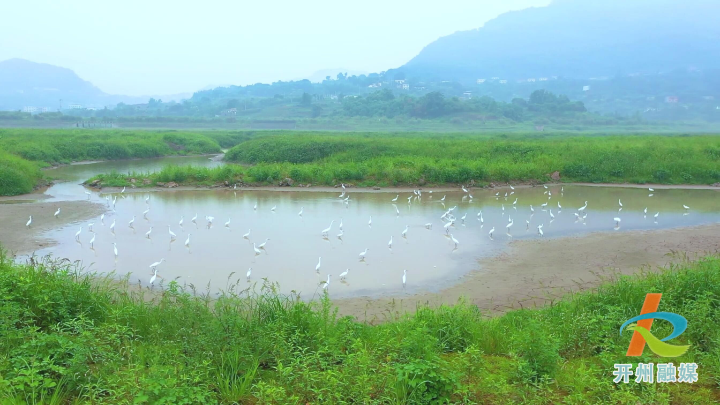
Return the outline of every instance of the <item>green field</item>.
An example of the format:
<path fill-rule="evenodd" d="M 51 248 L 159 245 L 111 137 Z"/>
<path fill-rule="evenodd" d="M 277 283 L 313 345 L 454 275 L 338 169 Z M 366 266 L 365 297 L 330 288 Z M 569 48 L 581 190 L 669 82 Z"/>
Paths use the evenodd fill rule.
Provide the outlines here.
<path fill-rule="evenodd" d="M 173 181 L 178 183 L 207 185 L 223 182 L 257 185 L 276 184 L 288 177 L 296 184 L 336 185 L 342 182 L 362 186 L 424 186 L 474 183 L 480 185 L 495 182 L 548 182 L 553 172 L 559 172 L 562 181 L 606 183 L 712 184 L 720 182 L 720 137 L 712 135 L 681 136 L 659 135 L 635 135 L 619 136 L 596 134 L 579 137 L 563 134 L 491 134 L 367 133 L 329 134 L 269 132 L 255 134 L 228 151 L 224 160 L 240 164 L 209 169 L 196 167 L 170 166 L 157 173 L 111 173 L 97 177 L 104 185 L 117 186 L 129 185 L 129 178 L 149 178 L 152 183 Z"/>
<path fill-rule="evenodd" d="M 0 129 L 0 195 L 14 195 L 28 193 L 45 180 L 39 168 L 52 165 L 91 160 L 108 160 L 155 157 L 173 155 L 187 155 L 211 153 L 220 153 L 221 143 L 229 146 L 236 144 L 231 141 L 232 136 L 225 133 L 214 133 L 213 137 L 197 132 L 158 131 L 83 130 L 35 129 Z"/>
<path fill-rule="evenodd" d="M 419 308 L 415 314 L 390 318 L 375 326 L 336 316 L 328 297 L 307 303 L 294 296 L 278 296 L 270 285 L 249 293 L 230 286 L 217 300 L 171 281 L 159 294 L 88 274 L 80 275 L 71 264 L 46 260 L 34 265 L 17 265 L 0 255 L 0 402 L 4 404 L 47 403 L 226 403 L 361 403 L 368 404 L 515 403 L 519 404 L 592 403 L 642 404 L 709 403 L 718 395 L 717 381 L 720 376 L 720 330 L 714 324 L 720 313 L 720 257 L 716 256 L 639 276 L 618 278 L 591 293 L 579 293 L 544 309 L 511 311 L 500 317 L 485 319 L 475 306 L 462 301 L 453 307 Z M 662 310 L 680 314 L 690 321 L 687 331 L 671 343 L 692 345 L 686 354 L 672 359 L 659 358 L 646 349 L 642 357 L 629 359 L 625 356 L 631 332 L 618 333 L 621 323 L 637 314 L 647 292 L 663 292 Z M 634 363 L 700 363 L 697 384 L 613 384 L 614 363 Z M 671 325 L 655 321 L 652 332 L 658 337 L 670 334 Z"/>

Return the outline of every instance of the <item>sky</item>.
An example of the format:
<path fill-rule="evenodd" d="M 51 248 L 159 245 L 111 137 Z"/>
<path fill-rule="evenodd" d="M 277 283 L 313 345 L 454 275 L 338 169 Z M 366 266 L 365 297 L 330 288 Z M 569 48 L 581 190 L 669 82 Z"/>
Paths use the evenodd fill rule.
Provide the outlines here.
<path fill-rule="evenodd" d="M 550 0 L 480 0 L 408 1 L 368 0 L 353 3 L 326 0 L 286 1 L 207 0 L 190 2 L 159 0 L 126 0 L 114 2 L 91 0 L 35 0 L 31 1 L 3 1 L 0 5 L 0 60 L 20 58 L 69 68 L 107 93 L 128 95 L 171 94 L 191 92 L 210 86 L 233 84 L 238 85 L 304 78 L 319 70 L 341 68 L 353 71 L 378 72 L 401 66 L 416 55 L 424 46 L 438 38 L 459 31 L 481 27 L 485 22 L 507 11 L 547 5 Z"/>

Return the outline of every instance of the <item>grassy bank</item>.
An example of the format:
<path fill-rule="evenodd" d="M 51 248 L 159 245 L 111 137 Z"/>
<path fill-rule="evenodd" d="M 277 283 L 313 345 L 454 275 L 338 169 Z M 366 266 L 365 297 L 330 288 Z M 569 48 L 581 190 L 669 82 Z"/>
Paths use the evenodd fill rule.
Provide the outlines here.
<path fill-rule="evenodd" d="M 193 155 L 211 153 L 220 153 L 221 147 L 230 147 L 247 138 L 244 134 L 224 132 L 211 133 L 164 131 L 140 131 L 72 129 L 0 129 L 0 195 L 14 195 L 28 193 L 45 180 L 39 168 L 78 161 L 99 160 L 111 160 L 179 155 Z"/>
<path fill-rule="evenodd" d="M 559 172 L 562 181 L 608 183 L 712 184 L 720 181 L 720 136 L 668 136 L 654 135 L 632 136 L 605 136 L 597 135 L 578 137 L 561 135 L 516 134 L 511 136 L 500 134 L 460 134 L 435 136 L 428 134 L 356 134 L 334 135 L 276 133 L 271 135 L 252 137 L 229 150 L 225 160 L 246 165 L 211 169 L 179 167 L 168 167 L 157 173 L 110 174 L 98 177 L 105 185 L 126 186 L 130 178 L 150 178 L 152 183 L 172 181 L 183 184 L 207 184 L 225 181 L 255 185 L 276 184 L 288 177 L 299 184 L 334 185 L 343 182 L 362 186 L 443 185 L 475 182 L 479 184 L 494 182 L 547 182 L 553 172 Z"/>
<path fill-rule="evenodd" d="M 63 403 L 75 400 L 97 403 L 397 403 L 429 404 L 434 403 L 619 403 L 625 404 L 710 403 L 720 396 L 720 332 L 714 323 L 720 313 L 720 257 L 713 257 L 637 277 L 622 277 L 592 293 L 580 293 L 545 309 L 514 311 L 493 319 L 484 319 L 475 307 L 463 301 L 452 307 L 425 308 L 375 326 L 336 317 L 328 298 L 306 304 L 294 296 L 277 296 L 269 285 L 258 293 L 242 292 L 230 287 L 215 301 L 171 282 L 159 295 L 141 291 L 78 273 L 71 265 L 48 261 L 33 265 L 15 265 L 0 256 L 0 395 L 1 403 Z M 684 356 L 671 359 L 656 358 L 647 348 L 641 358 L 625 357 L 630 333 L 618 334 L 621 323 L 637 314 L 647 292 L 663 292 L 660 310 L 678 313 L 689 319 L 689 329 L 671 343 L 692 345 Z M 700 380 L 694 384 L 613 384 L 614 363 L 698 362 Z M 655 336 L 668 336 L 671 326 L 659 321 L 652 324 Z"/>

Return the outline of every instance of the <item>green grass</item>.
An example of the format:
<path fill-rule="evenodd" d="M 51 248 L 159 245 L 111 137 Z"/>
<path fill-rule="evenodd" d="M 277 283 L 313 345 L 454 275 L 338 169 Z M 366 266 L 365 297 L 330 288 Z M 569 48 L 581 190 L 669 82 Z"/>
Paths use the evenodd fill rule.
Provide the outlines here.
<path fill-rule="evenodd" d="M 0 151 L 0 195 L 10 196 L 28 193 L 32 192 L 35 187 L 43 182 L 43 176 L 39 165 L 16 156 Z"/>
<path fill-rule="evenodd" d="M 45 179 L 39 168 L 52 165 L 91 160 L 110 160 L 157 157 L 175 155 L 195 155 L 221 152 L 221 147 L 230 147 L 248 138 L 248 134 L 236 132 L 211 132 L 145 131 L 72 129 L 0 129 L 0 195 L 17 195 L 31 192 L 35 187 L 44 183 Z"/>
<path fill-rule="evenodd" d="M 544 309 L 513 311 L 497 318 L 484 318 L 476 307 L 462 300 L 453 306 L 419 307 L 415 313 L 398 316 L 375 326 L 337 317 L 329 297 L 305 303 L 296 296 L 279 296 L 271 284 L 250 292 L 230 283 L 217 300 L 173 281 L 157 294 L 119 282 L 80 273 L 72 264 L 47 259 L 26 265 L 12 264 L 6 256 L 0 258 L 0 403 L 68 403 L 72 401 L 98 403 L 366 403 L 427 404 L 438 403 L 602 403 L 635 404 L 708 403 L 720 397 L 720 331 L 714 322 L 720 314 L 720 257 L 716 256 L 633 277 L 623 276 L 591 292 L 577 294 Z M 660 359 L 647 350 L 640 359 L 625 357 L 630 333 L 618 334 L 620 324 L 638 313 L 647 292 L 663 292 L 661 310 L 679 313 L 689 320 L 689 329 L 672 343 L 692 345 L 681 358 Z M 614 363 L 698 362 L 700 380 L 694 384 L 612 384 Z M 668 335 L 671 327 L 656 321 L 652 328 L 657 337 Z"/>
<path fill-rule="evenodd" d="M 442 135 L 393 133 L 378 134 L 372 133 L 323 135 L 310 133 L 289 134 L 281 131 L 254 135 L 248 134 L 246 140 L 229 150 L 224 159 L 245 165 L 227 166 L 213 169 L 169 166 L 157 173 L 134 173 L 124 176 L 116 174 L 96 177 L 106 185 L 127 185 L 130 178 L 149 178 L 151 183 L 172 181 L 184 184 L 242 183 L 252 185 L 275 184 L 288 177 L 298 184 L 335 185 L 342 182 L 363 186 L 412 186 L 502 182 L 547 182 L 554 171 L 560 172 L 562 181 L 605 183 L 713 184 L 720 181 L 720 137 L 711 135 L 683 136 L 654 135 L 612 136 L 597 134 L 580 137 L 563 134 L 446 134 Z"/>

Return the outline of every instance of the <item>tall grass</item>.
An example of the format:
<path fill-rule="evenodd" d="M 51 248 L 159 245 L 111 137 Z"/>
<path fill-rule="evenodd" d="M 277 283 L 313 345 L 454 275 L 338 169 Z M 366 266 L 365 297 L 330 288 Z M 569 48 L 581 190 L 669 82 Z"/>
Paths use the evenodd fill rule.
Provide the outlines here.
<path fill-rule="evenodd" d="M 716 256 L 633 277 L 621 277 L 593 292 L 579 293 L 545 309 L 515 311 L 487 320 L 474 305 L 461 300 L 456 306 L 420 307 L 415 314 L 396 316 L 375 327 L 337 316 L 328 297 L 305 303 L 297 295 L 283 296 L 270 284 L 244 290 L 231 282 L 217 299 L 173 281 L 155 292 L 81 272 L 75 265 L 48 258 L 19 266 L 0 254 L 0 402 L 31 403 L 56 395 L 64 402 L 76 400 L 98 403 L 517 403 L 702 403 L 720 394 L 716 381 L 720 374 L 720 330 L 714 326 L 720 311 L 720 257 Z M 679 313 L 689 319 L 689 329 L 672 343 L 692 345 L 688 353 L 672 360 L 657 358 L 648 350 L 637 360 L 624 357 L 631 334 L 618 334 L 620 324 L 637 314 L 647 292 L 663 292 L 662 310 Z M 697 384 L 612 384 L 613 363 L 641 362 L 695 362 L 701 365 Z M 657 336 L 670 333 L 670 327 L 658 321 L 652 327 Z"/>
<path fill-rule="evenodd" d="M 40 167 L 36 164 L 10 154 L 0 151 L 0 195 L 16 195 L 30 193 L 41 181 L 43 177 Z"/>
<path fill-rule="evenodd" d="M 712 184 L 720 181 L 720 136 L 591 136 L 585 137 L 518 135 L 507 138 L 501 135 L 484 135 L 470 136 L 463 134 L 440 136 L 402 134 L 288 135 L 280 132 L 268 135 L 252 137 L 229 150 L 226 155 L 226 161 L 242 163 L 247 166 L 228 165 L 212 169 L 169 166 L 157 173 L 148 174 L 136 173 L 124 177 L 98 176 L 107 185 L 127 185 L 130 178 L 145 177 L 152 181 L 203 184 L 223 182 L 255 185 L 276 184 L 288 177 L 298 184 L 335 185 L 342 182 L 363 186 L 437 185 L 467 183 L 485 184 L 492 182 L 546 182 L 556 170 L 563 181 L 604 183 Z"/>

